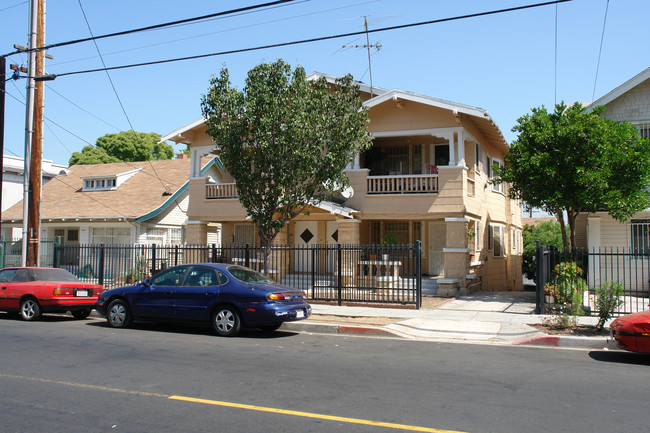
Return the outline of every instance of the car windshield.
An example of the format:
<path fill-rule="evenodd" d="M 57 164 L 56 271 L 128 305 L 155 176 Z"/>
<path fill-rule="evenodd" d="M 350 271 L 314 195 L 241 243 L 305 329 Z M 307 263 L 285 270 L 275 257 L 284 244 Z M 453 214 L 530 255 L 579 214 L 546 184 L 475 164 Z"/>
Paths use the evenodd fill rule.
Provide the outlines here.
<path fill-rule="evenodd" d="M 239 266 L 229 266 L 228 270 L 233 277 L 241 281 L 251 283 L 272 284 L 276 283 L 274 281 L 260 273 L 251 269 Z"/>

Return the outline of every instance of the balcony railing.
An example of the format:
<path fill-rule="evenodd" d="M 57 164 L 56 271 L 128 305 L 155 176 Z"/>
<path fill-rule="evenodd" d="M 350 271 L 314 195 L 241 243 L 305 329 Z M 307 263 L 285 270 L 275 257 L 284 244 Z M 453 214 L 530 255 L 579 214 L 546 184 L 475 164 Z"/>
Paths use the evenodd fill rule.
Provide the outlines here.
<path fill-rule="evenodd" d="M 226 184 L 206 184 L 206 199 L 227 199 L 238 198 L 239 196 L 237 192 L 236 183 L 230 183 Z"/>
<path fill-rule="evenodd" d="M 429 194 L 438 192 L 438 174 L 431 174 L 429 175 L 400 175 L 378 176 L 369 176 L 367 179 L 367 188 L 368 194 Z"/>

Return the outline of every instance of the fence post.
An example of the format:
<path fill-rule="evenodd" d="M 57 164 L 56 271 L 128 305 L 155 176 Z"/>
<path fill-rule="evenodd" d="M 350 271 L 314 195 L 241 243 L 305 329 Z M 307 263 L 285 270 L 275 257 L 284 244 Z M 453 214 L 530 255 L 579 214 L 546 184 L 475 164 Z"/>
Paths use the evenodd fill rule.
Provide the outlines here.
<path fill-rule="evenodd" d="M 544 309 L 544 292 L 543 271 L 544 267 L 542 262 L 544 257 L 543 251 L 539 239 L 536 242 L 536 307 L 535 314 L 541 314 Z"/>
<path fill-rule="evenodd" d="M 211 245 L 211 256 L 212 254 L 211 261 L 212 263 L 216 263 L 218 262 L 217 257 L 217 253 L 216 244 L 214 243 L 212 244 Z"/>
<path fill-rule="evenodd" d="M 338 305 L 341 306 L 342 304 L 342 270 L 341 272 L 342 264 L 342 247 L 339 242 L 337 245 L 337 269 L 338 267 L 337 274 L 337 289 Z"/>
<path fill-rule="evenodd" d="M 415 250 L 416 262 L 416 309 L 420 309 L 422 301 L 422 285 L 421 262 L 421 248 L 422 242 L 418 239 L 415 244 L 416 252 Z"/>
<path fill-rule="evenodd" d="M 105 252 L 105 246 L 102 242 L 102 244 L 100 244 L 100 253 L 98 269 L 99 275 L 98 280 L 98 284 L 103 285 L 104 283 L 104 274 Z"/>
<path fill-rule="evenodd" d="M 152 244 L 152 262 L 151 275 L 154 275 L 156 272 L 156 244 Z"/>
<path fill-rule="evenodd" d="M 250 245 L 247 243 L 245 247 L 245 265 L 246 267 L 250 267 L 250 249 L 249 251 Z"/>
<path fill-rule="evenodd" d="M 61 244 L 57 241 L 54 245 L 53 267 L 58 268 L 61 266 L 61 256 L 63 248 L 62 244 Z"/>

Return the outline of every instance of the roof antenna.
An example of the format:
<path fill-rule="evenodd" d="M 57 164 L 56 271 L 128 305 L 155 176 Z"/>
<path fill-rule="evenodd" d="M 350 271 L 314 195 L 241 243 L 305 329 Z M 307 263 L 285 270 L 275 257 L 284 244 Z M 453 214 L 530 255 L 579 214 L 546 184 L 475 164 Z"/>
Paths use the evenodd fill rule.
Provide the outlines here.
<path fill-rule="evenodd" d="M 382 45 L 377 42 L 374 44 L 370 44 L 369 39 L 368 29 L 367 16 L 364 16 L 364 27 L 366 35 L 366 45 L 351 45 L 349 46 L 345 45 L 341 48 L 364 48 L 367 50 L 368 60 L 368 67 L 370 79 L 370 95 L 371 99 L 374 96 L 372 75 L 371 62 L 370 49 L 374 48 L 378 51 L 381 49 Z"/>

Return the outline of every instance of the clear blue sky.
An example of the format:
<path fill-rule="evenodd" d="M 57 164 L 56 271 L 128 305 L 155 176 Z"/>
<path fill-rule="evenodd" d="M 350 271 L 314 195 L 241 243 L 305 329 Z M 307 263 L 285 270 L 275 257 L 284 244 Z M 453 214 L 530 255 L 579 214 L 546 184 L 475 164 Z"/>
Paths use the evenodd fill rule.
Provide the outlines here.
<path fill-rule="evenodd" d="M 371 52 L 373 85 L 390 89 L 395 88 L 487 109 L 509 143 L 516 138 L 511 131 L 518 118 L 536 106 L 552 107 L 555 101 L 589 101 L 606 93 L 650 66 L 650 0 L 610 0 L 598 70 L 597 67 L 607 0 L 576 0 L 557 5 L 557 67 L 555 60 L 556 6 L 550 6 L 374 34 L 370 34 L 370 44 L 381 44 L 380 50 Z M 281 58 L 306 70 L 336 75 L 351 73 L 356 79 L 369 83 L 367 51 L 341 46 L 365 44 L 365 35 L 174 63 L 113 71 L 109 73 L 129 119 L 125 116 L 105 72 L 65 76 L 47 83 L 45 101 L 44 157 L 66 166 L 70 156 L 103 135 L 132 128 L 138 131 L 165 134 L 201 117 L 200 98 L 207 90 L 211 76 L 227 65 L 234 84 L 241 88 L 247 71 L 260 62 Z M 232 50 L 363 30 L 363 16 L 367 16 L 370 29 L 393 26 L 538 3 L 533 0 L 457 0 L 453 1 L 365 0 L 297 0 L 288 5 L 242 15 L 97 41 L 107 67 Z M 100 35 L 262 3 L 262 0 L 246 1 L 50 0 L 47 4 L 46 43 L 56 43 L 90 36 L 81 8 L 80 1 L 94 35 Z M 25 129 L 25 80 L 7 82 L 5 138 L 5 154 L 23 156 Z M 13 43 L 28 45 L 28 3 L 21 0 L 0 0 L 0 55 L 13 51 Z M 49 50 L 55 60 L 46 60 L 47 73 L 59 74 L 103 67 L 92 41 Z M 27 64 L 27 55 L 12 55 L 7 63 Z"/>

